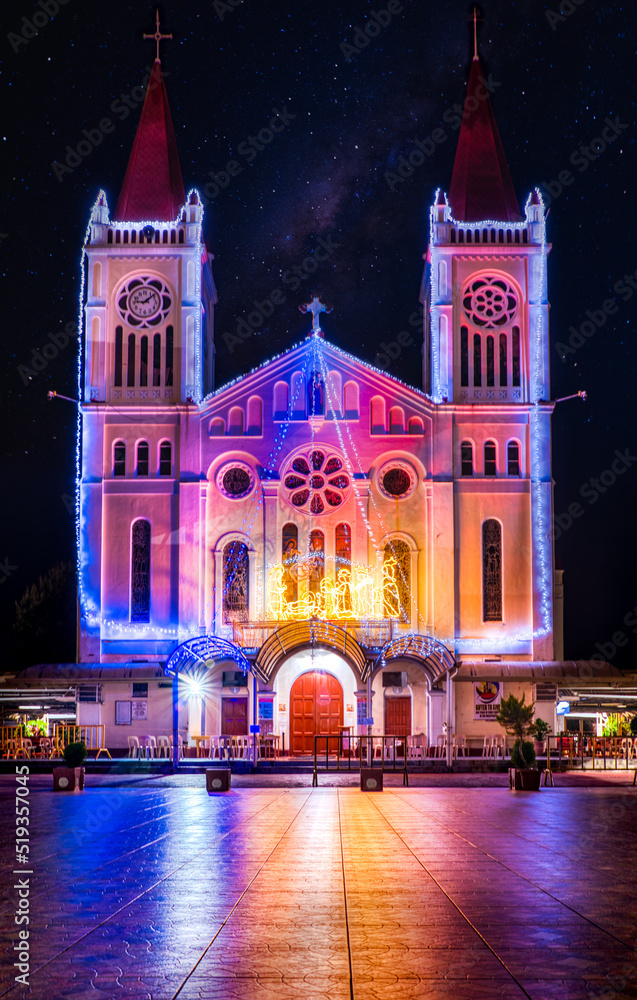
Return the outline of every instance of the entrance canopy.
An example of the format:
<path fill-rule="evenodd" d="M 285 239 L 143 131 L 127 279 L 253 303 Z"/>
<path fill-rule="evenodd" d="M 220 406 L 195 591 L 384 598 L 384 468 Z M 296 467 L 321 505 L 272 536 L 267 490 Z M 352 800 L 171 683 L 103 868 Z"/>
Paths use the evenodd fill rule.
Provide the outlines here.
<path fill-rule="evenodd" d="M 269 636 L 259 651 L 254 666 L 260 677 L 269 683 L 283 661 L 299 649 L 311 647 L 328 649 L 339 654 L 347 661 L 359 680 L 364 680 L 368 672 L 366 655 L 354 636 L 344 627 L 335 625 L 330 622 L 318 620 L 300 620 L 284 624 Z"/>
<path fill-rule="evenodd" d="M 214 636 L 200 636 L 186 641 L 172 653 L 164 668 L 165 675 L 172 676 L 176 673 L 192 673 L 198 666 L 207 661 L 228 659 L 234 661 L 239 669 L 245 673 L 252 672 L 252 667 L 241 648 L 228 640 Z M 258 672 L 262 679 L 266 679 Z"/>
<path fill-rule="evenodd" d="M 411 660 L 417 662 L 426 675 L 430 684 L 434 684 L 445 675 L 448 670 L 453 670 L 456 666 L 454 658 L 450 651 L 439 641 L 429 636 L 423 635 L 412 634 L 398 637 L 385 644 L 374 665 L 373 674 L 384 668 L 391 660 Z"/>

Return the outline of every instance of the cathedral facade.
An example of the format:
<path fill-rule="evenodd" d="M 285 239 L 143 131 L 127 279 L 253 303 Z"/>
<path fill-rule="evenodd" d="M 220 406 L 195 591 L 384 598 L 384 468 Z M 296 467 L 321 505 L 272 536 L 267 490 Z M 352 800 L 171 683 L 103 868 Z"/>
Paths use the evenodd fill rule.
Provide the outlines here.
<path fill-rule="evenodd" d="M 80 594 L 79 660 L 97 695 L 79 705 L 80 722 L 105 724 L 107 746 L 125 746 L 129 734 L 173 732 L 171 678 L 180 675 L 180 707 L 173 726 L 186 739 L 208 734 L 273 733 L 293 754 L 313 752 L 314 735 L 349 727 L 359 733 L 423 734 L 432 745 L 444 731 L 477 738 L 501 731 L 492 717 L 503 694 L 525 692 L 554 728 L 558 679 L 563 675 L 560 595 L 553 558 L 547 258 L 544 205 L 536 191 L 519 207 L 476 55 L 473 59 L 451 186 L 437 193 L 430 211 L 430 237 L 420 295 L 424 313 L 422 386 L 410 386 L 326 341 L 320 324 L 325 307 L 316 295 L 306 304 L 306 339 L 229 384 L 215 389 L 214 309 L 217 298 L 210 253 L 202 236 L 203 205 L 197 192 L 184 190 L 161 66 L 156 59 L 122 190 L 114 212 L 101 191 L 91 214 L 85 243 L 78 529 Z"/>

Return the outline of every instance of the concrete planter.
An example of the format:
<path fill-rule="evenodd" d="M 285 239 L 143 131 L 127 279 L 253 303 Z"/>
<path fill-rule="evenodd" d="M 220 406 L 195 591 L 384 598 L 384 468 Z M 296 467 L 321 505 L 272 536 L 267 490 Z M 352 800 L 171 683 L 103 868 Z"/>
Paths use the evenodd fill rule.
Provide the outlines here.
<path fill-rule="evenodd" d="M 73 791 L 77 790 L 82 791 L 84 788 L 84 783 L 85 771 L 84 767 L 77 767 L 73 768 L 65 767 L 56 767 L 52 769 L 53 777 L 53 791 Z"/>
<path fill-rule="evenodd" d="M 537 769 L 533 768 L 526 769 L 514 768 L 509 768 L 509 774 L 510 788 L 513 790 L 538 791 L 540 787 L 541 772 Z"/>
<path fill-rule="evenodd" d="M 543 755 L 546 753 L 547 740 L 534 740 L 533 743 L 536 756 Z"/>

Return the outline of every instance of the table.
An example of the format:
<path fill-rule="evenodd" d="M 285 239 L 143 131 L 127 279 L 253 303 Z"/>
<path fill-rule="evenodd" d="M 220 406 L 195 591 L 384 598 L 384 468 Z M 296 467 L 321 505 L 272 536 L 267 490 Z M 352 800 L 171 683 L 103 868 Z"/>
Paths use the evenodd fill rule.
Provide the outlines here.
<path fill-rule="evenodd" d="M 192 738 L 196 745 L 196 755 L 198 758 L 203 756 L 202 752 L 202 748 L 201 744 L 205 741 L 210 741 L 212 736 L 203 734 L 201 735 L 193 736 Z"/>
<path fill-rule="evenodd" d="M 258 741 L 258 756 L 261 758 L 277 757 L 279 754 L 279 744 L 280 736 L 273 734 L 264 734 L 259 736 Z"/>

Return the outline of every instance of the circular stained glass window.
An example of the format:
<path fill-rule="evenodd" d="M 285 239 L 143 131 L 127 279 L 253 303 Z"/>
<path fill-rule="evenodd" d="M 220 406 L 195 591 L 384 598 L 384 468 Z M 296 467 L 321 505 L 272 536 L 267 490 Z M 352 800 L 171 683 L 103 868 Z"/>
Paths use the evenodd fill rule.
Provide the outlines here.
<path fill-rule="evenodd" d="M 217 486 L 220 492 L 229 499 L 243 499 L 252 493 L 256 479 L 254 472 L 247 464 L 239 462 L 232 462 L 224 465 L 217 474 L 216 479 Z"/>
<path fill-rule="evenodd" d="M 405 499 L 412 494 L 418 482 L 418 478 L 415 469 L 407 462 L 393 460 L 384 464 L 379 471 L 378 478 L 378 485 L 382 494 L 389 499 Z"/>
<path fill-rule="evenodd" d="M 295 507 L 313 515 L 320 515 L 341 506 L 348 496 L 351 485 L 351 478 L 345 469 L 344 461 L 341 456 L 326 448 L 312 448 L 292 456 L 283 468 L 281 477 L 288 501 Z"/>
<path fill-rule="evenodd" d="M 462 299 L 464 312 L 469 320 L 477 327 L 484 329 L 490 329 L 502 327 L 511 321 L 517 312 L 517 296 L 512 286 L 503 278 L 498 276 L 486 275 L 472 280 L 466 287 Z"/>

